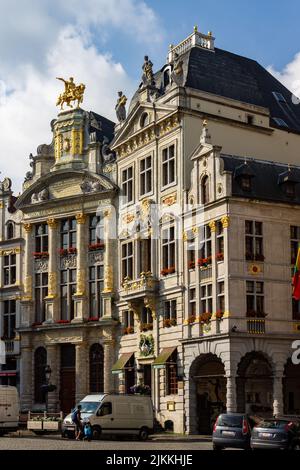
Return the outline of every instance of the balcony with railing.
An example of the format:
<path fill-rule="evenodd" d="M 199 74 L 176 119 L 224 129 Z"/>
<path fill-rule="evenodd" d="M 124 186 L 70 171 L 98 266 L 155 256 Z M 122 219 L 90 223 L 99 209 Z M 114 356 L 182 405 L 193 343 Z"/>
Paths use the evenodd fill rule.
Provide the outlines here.
<path fill-rule="evenodd" d="M 152 274 L 153 273 L 147 272 L 149 273 L 141 273 L 139 278 L 132 280 L 130 278 L 126 277 L 123 282 L 120 292 L 121 297 L 125 300 L 132 300 L 142 298 L 146 296 L 155 294 L 158 290 L 159 282 Z"/>
<path fill-rule="evenodd" d="M 20 341 L 15 339 L 6 339 L 4 340 L 5 344 L 5 353 L 8 355 L 16 355 L 20 354 Z"/>

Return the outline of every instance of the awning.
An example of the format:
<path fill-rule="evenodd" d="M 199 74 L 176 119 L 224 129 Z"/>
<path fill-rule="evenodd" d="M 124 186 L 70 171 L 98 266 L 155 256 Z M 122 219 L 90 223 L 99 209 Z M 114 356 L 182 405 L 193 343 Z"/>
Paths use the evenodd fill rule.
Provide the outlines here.
<path fill-rule="evenodd" d="M 113 366 L 112 368 L 112 372 L 113 374 L 117 374 L 123 371 L 124 370 L 126 365 L 133 355 L 135 353 L 131 352 L 129 353 L 125 353 L 121 355 L 121 356 Z"/>
<path fill-rule="evenodd" d="M 154 361 L 152 365 L 155 369 L 165 368 L 166 363 L 173 353 L 176 351 L 177 347 L 171 347 L 169 348 L 164 348 L 160 354 Z"/>

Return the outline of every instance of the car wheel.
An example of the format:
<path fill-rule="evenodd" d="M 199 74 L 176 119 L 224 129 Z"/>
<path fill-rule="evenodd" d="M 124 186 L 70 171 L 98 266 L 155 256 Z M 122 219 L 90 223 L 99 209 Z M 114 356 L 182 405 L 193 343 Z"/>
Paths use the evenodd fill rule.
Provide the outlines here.
<path fill-rule="evenodd" d="M 144 427 L 144 428 L 141 429 L 139 433 L 139 440 L 144 441 L 146 441 L 148 439 L 149 433 L 148 429 Z"/>
<path fill-rule="evenodd" d="M 101 436 L 101 428 L 98 426 L 93 426 L 92 429 L 93 440 L 100 440 Z"/>
<path fill-rule="evenodd" d="M 213 444 L 213 450 L 217 451 L 221 451 L 223 448 L 223 447 L 219 445 Z"/>

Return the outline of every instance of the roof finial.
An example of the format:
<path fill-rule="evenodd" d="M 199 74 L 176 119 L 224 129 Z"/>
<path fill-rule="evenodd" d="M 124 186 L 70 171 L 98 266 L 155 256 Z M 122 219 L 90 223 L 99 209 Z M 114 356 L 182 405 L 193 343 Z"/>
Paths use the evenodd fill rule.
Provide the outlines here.
<path fill-rule="evenodd" d="M 212 35 L 212 31 L 208 31 L 208 36 L 211 37 Z"/>
<path fill-rule="evenodd" d="M 194 27 L 194 32 L 198 32 L 198 27 L 196 24 Z"/>

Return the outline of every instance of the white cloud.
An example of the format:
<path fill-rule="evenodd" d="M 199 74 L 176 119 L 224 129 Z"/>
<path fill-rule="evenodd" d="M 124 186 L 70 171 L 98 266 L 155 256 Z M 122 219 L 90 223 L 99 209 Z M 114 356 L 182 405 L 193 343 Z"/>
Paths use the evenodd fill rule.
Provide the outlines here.
<path fill-rule="evenodd" d="M 127 34 L 139 37 L 141 41 L 161 40 L 159 24 L 155 15 L 143 1 L 131 0 L 69 0 L 65 2 L 58 0 L 25 0 L 0 0 L 1 11 L 5 2 L 6 14 L 0 17 L 0 137 L 1 141 L 0 160 L 1 179 L 6 175 L 13 178 L 15 190 L 19 191 L 25 174 L 30 169 L 28 157 L 30 151 L 34 154 L 38 144 L 51 142 L 50 121 L 57 116 L 56 100 L 58 95 L 62 90 L 62 84 L 54 79 L 58 76 L 66 77 L 74 76 L 76 82 L 87 84 L 83 105 L 84 109 L 92 110 L 115 121 L 114 108 L 118 90 L 123 90 L 129 98 L 136 86 L 124 69 L 108 52 L 100 52 L 93 42 L 96 29 L 104 37 L 108 34 L 111 26 Z"/>
<path fill-rule="evenodd" d="M 293 100 L 294 104 L 299 104 L 300 92 L 300 52 L 295 55 L 293 60 L 288 64 L 286 65 L 282 71 L 276 71 L 273 66 L 268 67 L 269 72 L 271 73 L 289 89 L 294 95 Z"/>

